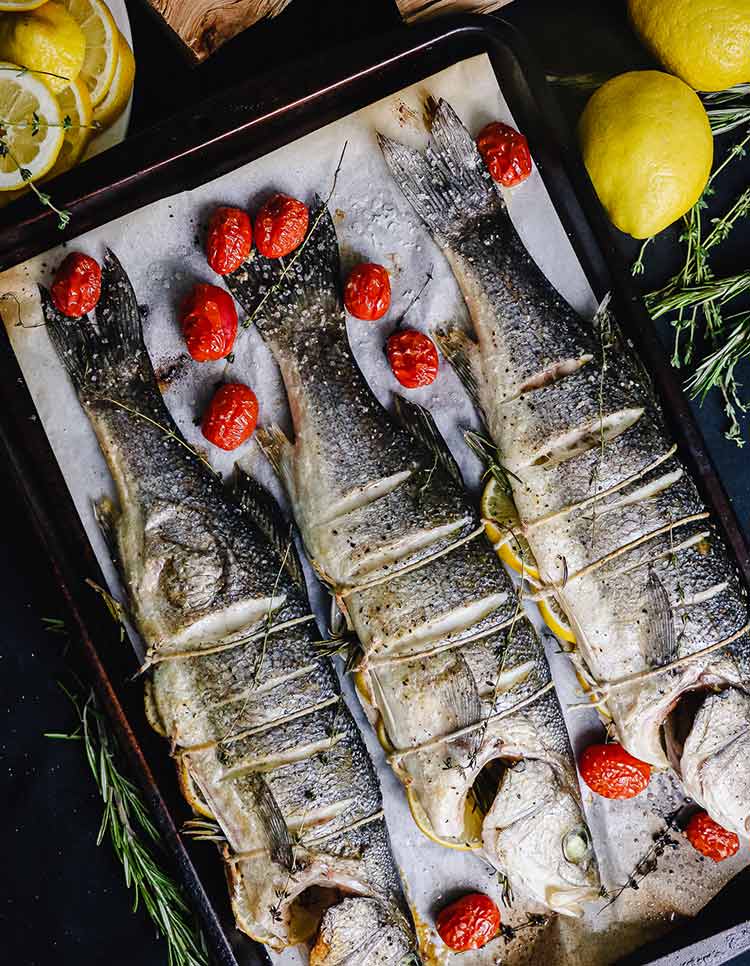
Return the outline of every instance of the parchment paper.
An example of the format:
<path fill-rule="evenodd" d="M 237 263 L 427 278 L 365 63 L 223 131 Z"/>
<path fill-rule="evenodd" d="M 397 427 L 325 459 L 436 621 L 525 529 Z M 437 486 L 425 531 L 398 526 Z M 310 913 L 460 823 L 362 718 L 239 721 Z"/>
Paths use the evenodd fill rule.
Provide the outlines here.
<path fill-rule="evenodd" d="M 148 314 L 144 333 L 171 411 L 191 445 L 205 447 L 196 420 L 225 369 L 225 363 L 196 364 L 186 356 L 176 320 L 179 302 L 196 281 L 219 282 L 207 265 L 201 247 L 206 218 L 217 204 L 235 204 L 253 211 L 275 189 L 309 200 L 315 191 L 326 196 L 344 143 L 348 146 L 332 205 L 345 269 L 358 260 L 382 261 L 391 272 L 394 298 L 389 315 L 379 324 L 349 321 L 349 336 L 361 368 L 386 406 L 396 386 L 382 350 L 388 333 L 431 271 L 434 278 L 408 318 L 409 324 L 428 331 L 449 320 L 464 321 L 466 311 L 449 268 L 388 175 L 374 139 L 376 129 L 421 147 L 426 140 L 422 117 L 425 95 L 448 98 L 473 133 L 490 120 L 512 120 L 487 58 L 480 56 L 455 66 L 222 177 L 191 192 L 175 195 L 80 237 L 74 247 L 101 258 L 105 244 L 119 255 Z M 583 921 L 552 919 L 546 926 L 523 930 L 510 944 L 499 937 L 481 951 L 460 956 L 463 966 L 487 966 L 498 963 L 595 964 L 610 962 L 661 933 L 682 916 L 694 915 L 747 861 L 746 843 L 736 857 L 719 864 L 703 858 L 678 835 L 676 848 L 668 850 L 637 891 L 628 888 L 607 910 L 592 906 Z M 0 276 L 0 308 L 40 417 L 113 594 L 123 596 L 92 514 L 91 502 L 113 486 L 91 428 L 42 327 L 35 284 L 48 279 L 65 253 L 62 246 Z M 387 766 L 347 680 L 344 686 L 380 775 L 395 855 L 403 873 L 423 940 L 425 963 L 448 964 L 454 960 L 431 929 L 436 909 L 463 891 L 477 889 L 500 898 L 495 876 L 474 854 L 444 849 L 426 840 L 411 820 L 401 787 Z M 625 882 L 681 798 L 671 777 L 658 775 L 644 794 L 627 802 L 608 802 L 584 790 L 583 798 L 605 885 L 612 889 Z M 507 194 L 510 213 L 531 253 L 560 292 L 586 317 L 592 316 L 596 303 L 536 169 L 527 181 Z M 463 443 L 463 429 L 477 423 L 473 408 L 446 362 L 435 384 L 411 396 L 432 409 L 471 487 L 478 492 L 481 467 Z M 255 330 L 242 331 L 228 375 L 252 386 L 260 399 L 261 422 L 290 424 L 277 368 Z M 283 495 L 255 442 L 230 455 L 211 447 L 209 456 L 216 469 L 228 473 L 237 458 L 283 499 Z M 581 699 L 569 663 L 552 645 L 548 649 L 563 708 Z M 576 751 L 603 732 L 593 710 L 565 715 Z M 511 910 L 503 910 L 504 923 L 521 923 L 532 907 L 517 895 Z M 272 958 L 281 966 L 306 963 L 306 951 L 294 950 Z M 319 589 L 311 584 L 315 602 L 324 605 Z"/>

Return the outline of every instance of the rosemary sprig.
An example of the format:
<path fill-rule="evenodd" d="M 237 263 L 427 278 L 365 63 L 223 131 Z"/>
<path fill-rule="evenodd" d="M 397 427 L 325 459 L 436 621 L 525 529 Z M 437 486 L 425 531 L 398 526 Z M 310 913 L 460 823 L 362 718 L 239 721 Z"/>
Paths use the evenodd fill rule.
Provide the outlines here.
<path fill-rule="evenodd" d="M 510 494 L 511 490 L 510 478 L 514 479 L 518 482 L 522 482 L 519 477 L 501 463 L 498 448 L 483 434 L 468 429 L 464 434 L 465 441 L 470 450 L 485 464 L 486 468 L 482 476 L 483 481 L 489 476 L 493 477 L 499 484 L 505 493 Z"/>
<path fill-rule="evenodd" d="M 725 343 L 705 358 L 688 381 L 686 387 L 692 397 L 698 398 L 702 404 L 711 388 L 719 388 L 724 400 L 724 410 L 729 422 L 729 427 L 724 435 L 741 448 L 744 444 L 737 416 L 738 411 L 742 413 L 747 411 L 747 403 L 743 402 L 739 396 L 739 386 L 735 377 L 735 367 L 744 359 L 750 356 L 750 313 L 739 313 L 728 318 L 739 318 Z"/>
<path fill-rule="evenodd" d="M 108 837 L 123 868 L 126 885 L 133 893 L 133 913 L 143 904 L 158 932 L 167 941 L 167 966 L 208 966 L 209 960 L 204 937 L 194 920 L 180 888 L 162 867 L 157 850 L 160 845 L 160 837 L 138 790 L 123 772 L 117 742 L 91 692 L 85 700 L 66 690 L 78 717 L 78 727 L 70 734 L 48 733 L 49 738 L 82 741 L 87 760 L 104 805 L 104 810 L 97 838 L 98 846 Z"/>
<path fill-rule="evenodd" d="M 720 279 L 711 279 L 700 284 L 679 288 L 658 298 L 652 294 L 646 295 L 645 302 L 653 319 L 657 319 L 671 311 L 694 307 L 700 307 L 725 303 L 750 289 L 750 271 Z"/>
<path fill-rule="evenodd" d="M 329 192 L 310 228 L 306 237 L 296 250 L 289 261 L 284 265 L 279 276 L 274 283 L 263 296 L 250 314 L 243 320 L 242 325 L 247 328 L 253 323 L 269 298 L 277 292 L 309 243 L 327 210 L 327 206 L 334 194 L 348 144 L 347 140 L 343 146 Z"/>

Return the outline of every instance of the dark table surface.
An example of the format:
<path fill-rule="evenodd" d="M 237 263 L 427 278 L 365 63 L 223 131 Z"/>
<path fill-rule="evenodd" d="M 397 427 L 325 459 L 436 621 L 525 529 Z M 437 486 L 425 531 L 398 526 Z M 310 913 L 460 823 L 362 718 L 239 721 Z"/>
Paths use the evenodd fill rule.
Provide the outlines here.
<path fill-rule="evenodd" d="M 67 730 L 75 723 L 68 701 L 56 683 L 70 672 L 71 655 L 63 638 L 43 632 L 41 617 L 60 615 L 61 604 L 46 560 L 36 542 L 24 509 L 5 475 L 0 472 L 0 504 L 4 511 L 0 558 L 0 574 L 5 616 L 0 645 L 0 755 L 4 793 L 0 807 L 4 835 L 0 836 L 0 960 L 30 966 L 165 964 L 167 954 L 144 913 L 132 914 L 121 870 L 109 847 L 94 844 L 102 810 L 78 743 L 46 739 L 42 732 Z M 333 44 L 356 43 L 362 35 L 395 27 L 399 20 L 392 0 L 295 0 L 278 21 L 248 30 L 201 67 L 190 67 L 176 45 L 169 42 L 142 1 L 129 2 L 138 70 L 131 130 L 141 130 L 175 111 L 256 71 L 276 66 L 281 71 L 287 58 L 321 52 Z M 558 74 L 600 71 L 611 73 L 649 65 L 649 60 L 628 27 L 622 0 L 568 0 L 517 0 L 502 14 L 520 28 L 546 70 Z M 699 415 L 710 449 L 746 533 L 750 523 L 750 480 L 744 452 L 723 438 L 724 421 L 719 399 L 709 399 Z M 679 264 L 675 232 L 667 232 L 649 249 L 644 287 L 663 281 Z M 718 271 L 728 274 L 746 268 L 750 230 L 741 224 L 719 252 Z M 732 164 L 711 202 L 718 212 L 750 181 L 750 157 Z M 561 105 L 573 124 L 582 102 L 580 96 L 565 94 Z M 617 241 L 630 258 L 638 246 L 621 234 Z M 734 140 L 730 134 L 719 141 L 719 150 Z M 750 964 L 750 955 L 734 961 Z"/>

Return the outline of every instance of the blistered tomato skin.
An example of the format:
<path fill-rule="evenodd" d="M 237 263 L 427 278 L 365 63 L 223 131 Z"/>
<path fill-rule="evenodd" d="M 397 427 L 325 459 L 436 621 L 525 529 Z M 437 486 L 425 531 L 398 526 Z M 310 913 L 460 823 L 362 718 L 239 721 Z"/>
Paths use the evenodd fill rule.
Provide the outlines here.
<path fill-rule="evenodd" d="M 309 212 L 305 203 L 286 195 L 277 193 L 264 204 L 256 216 L 254 232 L 256 246 L 260 254 L 268 258 L 277 258 L 286 256 L 299 247 L 306 235 L 309 221 Z"/>
<path fill-rule="evenodd" d="M 436 346 L 428 336 L 414 329 L 401 329 L 394 332 L 387 341 L 386 352 L 389 363 L 395 377 L 404 388 L 415 389 L 430 385 L 437 377 L 439 366 L 439 359 Z"/>
<path fill-rule="evenodd" d="M 202 421 L 202 433 L 207 440 L 218 447 L 228 451 L 236 449 L 251 437 L 256 427 L 259 409 L 256 394 L 248 387 L 239 383 L 228 383 L 219 387 L 208 406 Z"/>
<path fill-rule="evenodd" d="M 252 245 L 252 226 L 249 216 L 241 209 L 226 206 L 217 208 L 210 219 L 206 244 L 206 255 L 209 266 L 219 275 L 229 274 L 239 268 L 250 253 Z"/>
<path fill-rule="evenodd" d="M 685 829 L 685 834 L 688 840 L 697 851 L 716 862 L 720 862 L 734 855 L 739 850 L 739 840 L 736 834 L 724 828 L 712 819 L 705 811 L 701 810 L 692 816 Z"/>
<path fill-rule="evenodd" d="M 584 750 L 579 763 L 579 769 L 582 779 L 596 794 L 609 799 L 628 799 L 639 795 L 650 784 L 651 766 L 633 756 L 618 743 L 613 743 L 591 745 Z"/>
<path fill-rule="evenodd" d="M 509 125 L 499 122 L 494 122 L 485 126 L 477 137 L 477 147 L 493 179 L 504 187 L 512 187 L 522 182 L 530 175 L 532 168 L 531 157 L 526 137 Z"/>
<path fill-rule="evenodd" d="M 454 951 L 460 952 L 481 948 L 497 935 L 500 925 L 500 913 L 496 904 L 487 896 L 480 893 L 471 893 L 448 905 L 439 913 L 436 923 L 437 932 L 445 944 Z"/>
<path fill-rule="evenodd" d="M 225 290 L 213 285 L 201 283 L 195 286 L 182 304 L 180 314 L 180 325 L 188 351 L 192 358 L 199 362 L 221 360 L 230 353 L 236 337 L 238 325 L 238 317 L 233 299 Z"/>
<path fill-rule="evenodd" d="M 391 300 L 391 288 L 388 272 L 383 266 L 373 263 L 363 263 L 355 267 L 350 273 L 345 284 L 344 293 L 344 301 L 347 312 L 359 320 L 376 321 L 383 317 L 388 310 Z"/>
<path fill-rule="evenodd" d="M 60 312 L 69 317 L 78 318 L 91 311 L 98 303 L 101 292 L 101 269 L 96 260 L 80 252 L 71 252 L 62 262 L 57 272 L 51 288 L 52 301 Z"/>

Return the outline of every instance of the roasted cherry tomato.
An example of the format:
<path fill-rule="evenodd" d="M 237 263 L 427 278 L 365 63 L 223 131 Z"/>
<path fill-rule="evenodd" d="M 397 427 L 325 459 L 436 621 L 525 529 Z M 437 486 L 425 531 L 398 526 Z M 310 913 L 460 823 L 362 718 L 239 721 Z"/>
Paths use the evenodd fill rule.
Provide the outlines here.
<path fill-rule="evenodd" d="M 51 288 L 52 299 L 57 309 L 66 316 L 77 318 L 92 310 L 97 304 L 100 298 L 102 273 L 99 264 L 91 257 L 79 252 L 71 252 L 63 261 L 58 270 Z"/>
<path fill-rule="evenodd" d="M 202 433 L 208 441 L 225 450 L 234 450 L 250 438 L 256 427 L 259 409 L 256 395 L 249 387 L 238 383 L 227 383 L 219 387 L 211 400 L 202 420 Z"/>
<path fill-rule="evenodd" d="M 349 274 L 344 289 L 344 301 L 347 312 L 359 320 L 374 321 L 383 317 L 389 308 L 391 299 L 391 290 L 388 272 L 383 266 L 372 263 L 364 263 L 356 266 Z"/>
<path fill-rule="evenodd" d="M 730 857 L 739 850 L 739 840 L 736 834 L 724 828 L 711 818 L 706 811 L 701 810 L 691 817 L 685 829 L 685 835 L 693 847 L 702 854 L 718 862 Z"/>
<path fill-rule="evenodd" d="M 484 126 L 477 139 L 478 149 L 493 179 L 505 187 L 511 187 L 523 181 L 530 175 L 532 168 L 531 158 L 526 137 L 507 124 L 494 122 Z"/>
<path fill-rule="evenodd" d="M 235 341 L 238 325 L 238 317 L 233 299 L 225 290 L 210 284 L 197 284 L 181 305 L 180 324 L 188 351 L 193 359 L 200 362 L 222 359 L 229 354 Z"/>
<path fill-rule="evenodd" d="M 497 935 L 500 924 L 500 913 L 498 907 L 487 895 L 479 893 L 470 893 L 442 909 L 437 918 L 436 929 L 444 943 L 452 950 L 458 952 L 481 948 Z"/>
<path fill-rule="evenodd" d="M 603 797 L 613 799 L 627 799 L 637 796 L 648 786 L 651 773 L 650 765 L 634 757 L 618 743 L 613 743 L 591 745 L 585 749 L 580 759 L 579 768 L 582 779 L 594 792 Z"/>
<path fill-rule="evenodd" d="M 302 202 L 284 194 L 276 193 L 264 204 L 256 216 L 255 227 L 255 239 L 257 248 L 260 254 L 268 258 L 278 258 L 290 254 L 301 244 L 305 237 L 308 228 L 309 214 L 307 206 Z"/>
<path fill-rule="evenodd" d="M 411 329 L 396 330 L 387 340 L 386 352 L 389 363 L 396 378 L 404 387 L 412 389 L 430 385 L 437 376 L 439 364 L 437 349 L 432 340 L 424 333 Z"/>
<path fill-rule="evenodd" d="M 252 228 L 249 216 L 241 209 L 230 207 L 219 207 L 213 214 L 209 223 L 206 245 L 206 253 L 209 266 L 218 274 L 225 275 L 235 271 L 249 255 L 252 244 Z"/>

